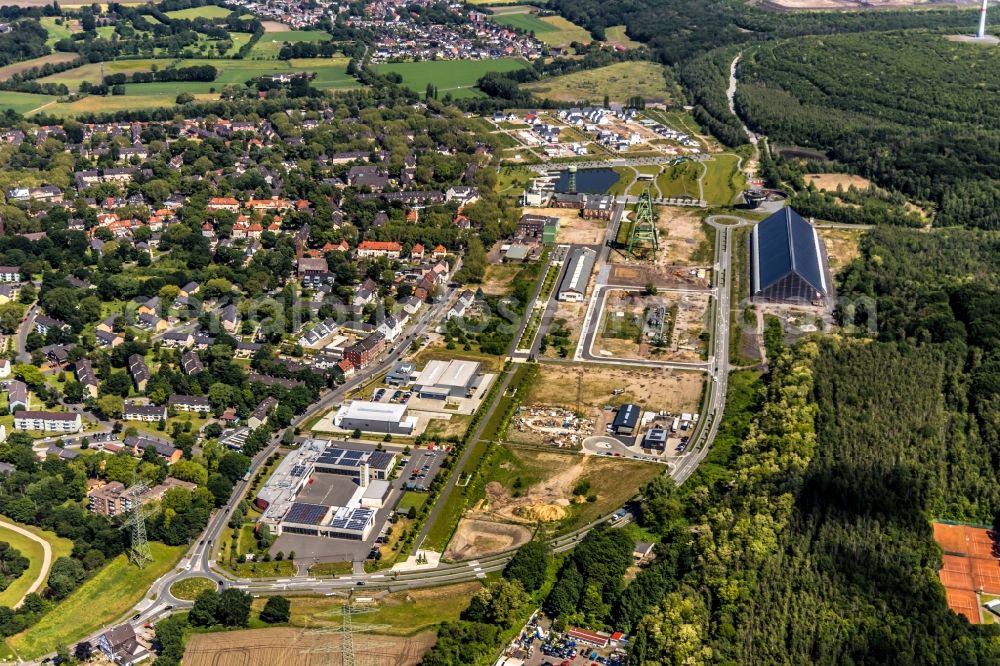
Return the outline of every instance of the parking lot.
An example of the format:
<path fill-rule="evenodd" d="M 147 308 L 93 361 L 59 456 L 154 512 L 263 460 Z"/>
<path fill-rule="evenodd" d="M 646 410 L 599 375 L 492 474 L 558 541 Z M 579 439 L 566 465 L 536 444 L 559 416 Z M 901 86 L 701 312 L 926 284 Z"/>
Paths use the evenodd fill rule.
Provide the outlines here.
<path fill-rule="evenodd" d="M 565 633 L 556 632 L 551 629 L 551 620 L 541 611 L 537 611 L 523 628 L 520 634 L 505 651 L 507 656 L 515 657 L 524 661 L 525 666 L 627 666 L 626 644 L 624 638 L 607 641 L 608 645 L 603 648 Z"/>

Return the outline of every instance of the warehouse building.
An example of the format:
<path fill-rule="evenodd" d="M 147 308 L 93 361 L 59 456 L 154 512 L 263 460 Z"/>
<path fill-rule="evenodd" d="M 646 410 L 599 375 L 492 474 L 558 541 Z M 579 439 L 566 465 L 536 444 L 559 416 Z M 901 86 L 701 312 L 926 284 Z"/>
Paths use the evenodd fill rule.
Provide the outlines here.
<path fill-rule="evenodd" d="M 751 293 L 754 300 L 767 303 L 814 304 L 821 302 L 830 294 L 823 259 L 824 253 L 821 240 L 814 227 L 788 206 L 758 223 L 751 235 Z"/>
<path fill-rule="evenodd" d="M 450 397 L 471 397 L 475 392 L 482 377 L 479 372 L 480 366 L 478 362 L 458 360 L 447 361 L 435 360 L 429 362 L 420 373 L 414 383 L 414 389 L 420 398 L 426 398 L 444 400 Z"/>
<path fill-rule="evenodd" d="M 618 410 L 612 423 L 612 431 L 618 435 L 634 435 L 641 413 L 641 408 L 637 405 L 629 403 L 621 406 Z"/>
<path fill-rule="evenodd" d="M 596 257 L 594 250 L 584 247 L 573 250 L 567 265 L 566 271 L 560 284 L 557 296 L 558 300 L 568 302 L 582 302 L 587 288 Z"/>
<path fill-rule="evenodd" d="M 351 431 L 357 430 L 374 433 L 408 435 L 412 434 L 417 424 L 417 419 L 407 415 L 407 406 L 403 404 L 389 404 L 367 401 L 355 400 L 341 406 L 334 418 L 334 426 L 340 429 Z"/>

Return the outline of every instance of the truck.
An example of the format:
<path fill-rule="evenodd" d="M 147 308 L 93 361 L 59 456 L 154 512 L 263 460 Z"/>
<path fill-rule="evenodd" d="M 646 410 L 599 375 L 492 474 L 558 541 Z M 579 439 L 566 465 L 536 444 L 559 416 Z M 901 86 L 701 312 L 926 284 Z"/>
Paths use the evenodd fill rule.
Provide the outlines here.
<path fill-rule="evenodd" d="M 680 423 L 680 419 L 677 417 L 675 417 L 672 422 L 671 427 L 670 429 L 672 433 L 676 433 Z"/>

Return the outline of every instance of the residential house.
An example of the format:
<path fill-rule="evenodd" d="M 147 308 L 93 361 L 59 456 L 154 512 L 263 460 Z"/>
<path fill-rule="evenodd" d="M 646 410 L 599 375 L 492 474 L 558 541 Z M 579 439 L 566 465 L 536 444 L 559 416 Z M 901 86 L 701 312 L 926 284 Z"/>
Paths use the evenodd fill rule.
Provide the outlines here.
<path fill-rule="evenodd" d="M 374 361 L 381 355 L 385 348 L 385 335 L 376 331 L 365 338 L 355 343 L 346 349 L 344 354 L 345 358 L 351 362 L 356 369 L 363 369 Z"/>
<path fill-rule="evenodd" d="M 133 666 L 149 658 L 150 654 L 137 640 L 135 631 L 131 624 L 123 623 L 112 628 L 102 634 L 98 640 L 98 648 L 108 659 L 119 666 Z"/>
<path fill-rule="evenodd" d="M 87 359 L 80 359 L 75 364 L 75 373 L 77 381 L 82 384 L 87 395 L 91 398 L 96 398 L 98 394 L 98 381 L 91 361 Z"/>
<path fill-rule="evenodd" d="M 251 414 L 247 421 L 247 425 L 252 429 L 258 428 L 265 424 L 270 414 L 277 405 L 277 400 L 272 397 L 266 397 L 255 409 Z"/>
<path fill-rule="evenodd" d="M 181 364 L 184 373 L 189 376 L 194 376 L 204 371 L 204 367 L 197 353 L 192 350 L 188 350 L 182 355 Z"/>
<path fill-rule="evenodd" d="M 211 405 L 208 399 L 203 396 L 181 395 L 171 395 L 168 399 L 168 406 L 172 409 L 185 412 L 208 413 L 211 411 Z"/>
<path fill-rule="evenodd" d="M 128 403 L 125 405 L 123 417 L 125 421 L 135 421 L 157 423 L 162 420 L 167 420 L 167 407 L 154 405 L 144 405 L 132 403 Z"/>
<path fill-rule="evenodd" d="M 76 433 L 82 429 L 82 421 L 80 413 L 74 413 L 20 410 L 14 412 L 14 428 L 20 430 L 65 433 Z"/>
<path fill-rule="evenodd" d="M 385 242 L 379 241 L 362 241 L 357 248 L 357 256 L 361 258 L 376 256 L 381 256 L 398 259 L 402 249 L 400 243 L 389 241 Z"/>
<path fill-rule="evenodd" d="M 141 392 L 145 391 L 146 385 L 151 375 L 148 367 L 143 357 L 138 354 L 134 354 L 129 357 L 128 361 L 129 371 L 135 387 L 137 391 Z"/>
<path fill-rule="evenodd" d="M 19 380 L 13 380 L 7 383 L 8 397 L 8 408 L 10 413 L 27 409 L 29 405 L 29 401 L 27 385 L 23 382 Z"/>

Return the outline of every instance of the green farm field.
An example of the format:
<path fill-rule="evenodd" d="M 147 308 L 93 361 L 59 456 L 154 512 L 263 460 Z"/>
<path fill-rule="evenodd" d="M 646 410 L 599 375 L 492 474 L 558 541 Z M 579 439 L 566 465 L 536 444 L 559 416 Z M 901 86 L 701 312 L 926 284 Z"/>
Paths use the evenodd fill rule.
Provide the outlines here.
<path fill-rule="evenodd" d="M 42 545 L 18 533 L 4 527 L 0 527 L 0 541 L 8 542 L 11 546 L 21 552 L 30 562 L 29 566 L 22 575 L 10 583 L 6 590 L 0 593 L 0 606 L 14 606 L 21 600 L 40 573 L 44 557 Z M 70 540 L 58 537 L 54 534 L 35 527 L 19 523 L 8 518 L 4 517 L 4 521 L 14 524 L 42 538 L 49 543 L 52 553 L 52 562 L 61 557 L 67 557 L 71 554 L 73 545 Z M 39 594 L 44 590 L 38 589 Z"/>
<path fill-rule="evenodd" d="M 181 10 L 177 10 L 166 12 L 166 15 L 172 18 L 189 20 L 197 18 L 222 18 L 231 15 L 231 10 L 214 5 L 205 5 L 200 7 L 193 7 Z"/>
<path fill-rule="evenodd" d="M 156 542 L 149 542 L 154 561 L 141 570 L 130 564 L 125 555 L 120 555 L 42 617 L 36 625 L 8 639 L 8 643 L 22 659 L 36 658 L 54 650 L 57 646 L 72 644 L 105 625 L 111 624 L 120 618 L 146 594 L 152 582 L 172 569 L 186 550 L 185 546 L 172 547 Z"/>
<path fill-rule="evenodd" d="M 567 45 L 574 41 L 586 43 L 592 41 L 590 33 L 585 29 L 559 16 L 540 17 L 535 14 L 530 13 L 530 7 L 521 12 L 500 12 L 490 17 L 492 21 L 515 28 L 534 33 L 536 38 L 549 45 Z"/>
<path fill-rule="evenodd" d="M 136 84 L 126 84 L 126 96 L 89 96 L 75 102 L 58 103 L 55 97 L 11 92 L 0 92 L 0 107 L 10 107 L 24 114 L 45 107 L 45 111 L 59 115 L 72 115 L 172 106 L 179 92 L 190 92 L 199 100 L 216 99 L 222 87 L 229 84 L 242 85 L 248 80 L 260 75 L 304 71 L 317 73 L 313 85 L 321 89 L 344 90 L 359 87 L 358 82 L 346 72 L 348 58 L 340 57 L 267 62 L 240 60 L 189 59 L 173 60 L 146 59 L 104 62 L 104 74 L 150 71 L 154 64 L 162 68 L 171 65 L 179 68 L 198 65 L 210 64 L 220 71 L 214 82 L 163 82 Z M 42 78 L 44 82 L 64 83 L 74 92 L 84 80 L 97 84 L 101 78 L 101 63 L 94 63 Z"/>
<path fill-rule="evenodd" d="M 276 59 L 284 43 L 310 42 L 324 42 L 332 40 L 330 34 L 320 30 L 301 30 L 297 31 L 287 30 L 288 31 L 266 32 L 250 51 L 249 59 Z"/>
<path fill-rule="evenodd" d="M 54 64 L 68 62 L 76 59 L 78 55 L 74 53 L 55 53 L 23 61 L 2 67 L 0 67 L 0 81 L 5 81 L 15 74 L 21 73 L 46 64 Z"/>
<path fill-rule="evenodd" d="M 395 72 L 402 76 L 403 84 L 422 95 L 428 84 L 432 83 L 438 86 L 439 96 L 443 96 L 448 91 L 454 97 L 470 97 L 483 95 L 475 86 L 478 79 L 489 72 L 505 72 L 525 68 L 525 62 L 518 58 L 506 58 L 495 60 L 427 61 L 419 62 L 391 63 L 375 66 L 379 73 Z"/>
<path fill-rule="evenodd" d="M 665 69 L 660 65 L 646 61 L 629 61 L 542 80 L 524 85 L 524 89 L 539 97 L 562 102 L 576 102 L 589 101 L 596 104 L 601 103 L 604 95 L 608 95 L 612 101 L 625 102 L 630 97 L 639 95 L 648 100 L 660 100 L 669 99 L 671 95 L 665 76 Z"/>

